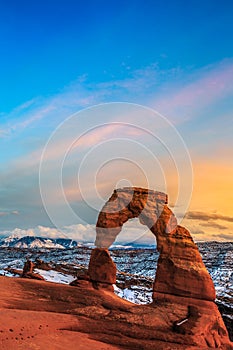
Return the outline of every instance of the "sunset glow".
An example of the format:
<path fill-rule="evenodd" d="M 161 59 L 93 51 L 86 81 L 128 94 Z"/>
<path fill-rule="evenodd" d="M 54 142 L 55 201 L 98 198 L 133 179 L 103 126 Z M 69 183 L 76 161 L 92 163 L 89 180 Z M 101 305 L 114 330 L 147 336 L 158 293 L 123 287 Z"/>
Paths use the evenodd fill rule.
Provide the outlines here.
<path fill-rule="evenodd" d="M 80 239 L 93 237 L 94 227 L 98 211 L 117 185 L 130 184 L 168 192 L 169 204 L 179 218 L 182 209 L 176 203 L 181 185 L 189 191 L 191 181 L 193 185 L 191 201 L 180 223 L 189 229 L 195 240 L 233 241 L 233 74 L 232 17 L 233 4 L 226 2 L 222 5 L 215 1 L 193 2 L 185 5 L 179 2 L 168 2 L 166 9 L 158 1 L 97 1 L 60 1 L 54 6 L 52 1 L 29 2 L 24 0 L 0 4 L 0 31 L 2 36 L 1 73 L 0 140 L 1 153 L 0 164 L 0 235 L 8 235 L 14 232 L 29 232 L 57 236 L 61 235 L 61 228 L 56 226 L 46 212 L 41 196 L 39 176 L 41 158 L 46 164 L 47 200 L 61 220 L 60 225 L 64 227 L 63 234 Z M 189 168 L 183 162 L 185 154 L 180 154 L 174 135 L 174 157 L 169 157 L 165 147 L 143 130 L 134 126 L 137 120 L 142 120 L 149 130 L 153 129 L 166 140 L 167 126 L 158 117 L 153 123 L 146 114 L 132 114 L 131 104 L 137 104 L 158 112 L 176 130 L 185 144 L 191 160 L 193 175 L 193 182 Z M 72 132 L 64 127 L 62 137 L 44 153 L 45 146 L 55 132 L 74 114 L 99 104 L 108 104 L 105 115 L 97 107 L 91 130 L 86 112 L 80 115 L 80 125 Z M 61 202 L 64 193 L 72 211 L 80 213 L 86 223 L 63 216 Z M 58 168 L 58 159 L 63 165 L 62 194 L 53 187 Z M 183 165 L 183 173 L 187 172 L 186 178 L 179 184 L 178 162 Z M 93 207 L 87 214 L 82 202 L 84 194 Z M 124 113 L 117 114 L 118 105 L 111 106 L 112 102 L 126 103 Z M 130 223 L 129 231 L 138 230 L 138 223 Z M 76 131 L 82 136 L 75 140 Z M 124 125 L 123 120 L 132 126 Z M 122 119 L 119 125 L 119 114 Z M 156 155 L 152 162 L 152 154 Z"/>

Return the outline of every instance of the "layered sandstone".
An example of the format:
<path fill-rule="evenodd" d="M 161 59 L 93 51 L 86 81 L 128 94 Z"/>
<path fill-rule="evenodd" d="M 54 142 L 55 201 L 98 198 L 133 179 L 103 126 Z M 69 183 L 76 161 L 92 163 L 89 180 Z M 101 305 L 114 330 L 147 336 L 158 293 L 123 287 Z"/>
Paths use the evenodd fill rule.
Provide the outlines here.
<path fill-rule="evenodd" d="M 215 289 L 211 278 L 203 263 L 199 252 L 188 230 L 181 226 L 177 225 L 177 221 L 172 211 L 167 207 L 167 195 L 160 192 L 135 187 L 131 188 L 127 187 L 122 189 L 115 190 L 110 198 L 102 209 L 99 215 L 96 227 L 96 249 L 93 254 L 100 257 L 101 250 L 106 249 L 113 243 L 120 232 L 124 223 L 130 219 L 138 217 L 141 223 L 149 228 L 156 238 L 157 244 L 157 248 L 160 253 L 155 280 L 153 288 L 154 293 L 152 297 L 156 298 L 157 293 L 164 293 L 207 300 L 215 300 Z M 96 282 L 103 282 L 103 278 L 99 278 L 97 274 L 93 275 L 95 270 L 99 269 L 102 264 L 98 260 L 98 264 L 91 258 L 89 269 L 91 272 L 91 279 Z M 105 282 L 108 283 L 113 279 L 113 268 L 105 270 Z M 110 260 L 107 264 L 111 265 Z"/>
<path fill-rule="evenodd" d="M 153 287 L 153 303 L 146 308 L 142 306 L 136 308 L 143 317 L 145 326 L 151 328 L 151 334 L 153 338 L 164 340 L 163 344 L 157 344 L 159 349 L 187 349 L 232 349 L 227 333 L 226 328 L 215 303 L 215 289 L 211 278 L 203 262 L 199 252 L 188 230 L 178 224 L 174 215 L 167 205 L 167 196 L 163 193 L 145 189 L 134 187 L 115 190 L 100 212 L 96 227 L 96 248 L 93 250 L 89 265 L 89 277 L 93 287 L 103 291 L 103 287 L 110 286 L 115 282 L 116 267 L 111 259 L 108 249 L 121 231 L 123 225 L 127 220 L 138 217 L 141 223 L 149 228 L 156 238 L 158 250 L 160 254 L 158 261 L 157 270 Z M 130 324 L 134 318 L 123 314 L 122 318 Z M 121 318 L 118 313 L 117 319 Z M 136 320 L 140 319 L 137 314 Z M 171 346 L 170 342 L 176 343 Z"/>

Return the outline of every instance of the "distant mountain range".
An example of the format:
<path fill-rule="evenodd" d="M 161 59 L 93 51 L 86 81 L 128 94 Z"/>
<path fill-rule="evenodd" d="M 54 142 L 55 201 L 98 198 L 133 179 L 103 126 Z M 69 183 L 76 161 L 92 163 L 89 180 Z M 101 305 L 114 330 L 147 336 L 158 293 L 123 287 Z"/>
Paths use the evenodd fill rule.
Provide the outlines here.
<path fill-rule="evenodd" d="M 46 238 L 38 236 L 20 236 L 16 234 L 10 235 L 12 236 L 4 237 L 0 238 L 0 248 L 3 247 L 3 248 L 8 247 L 26 249 L 37 249 L 44 248 L 49 249 L 47 248 L 56 249 L 65 249 L 77 247 L 77 246 L 94 247 L 94 242 L 83 242 L 81 243 L 71 239 L 67 238 Z M 156 249 L 156 245 L 150 245 L 137 242 L 133 242 L 126 244 L 117 242 L 113 244 L 109 249 L 111 250 L 120 249 L 118 250 L 125 249 Z M 221 245 L 221 242 L 196 242 L 199 248 L 199 249 L 206 246 L 208 247 L 210 243 L 216 245 Z M 233 243 L 228 242 L 229 246 Z M 227 246 L 227 242 L 225 243 Z"/>
<path fill-rule="evenodd" d="M 12 235 L 5 237 L 0 238 L 0 247 L 9 247 L 16 248 L 31 249 L 36 248 L 34 249 L 45 248 L 64 249 L 71 248 L 79 246 L 93 247 L 95 243 L 91 242 L 83 242 L 81 243 L 68 238 L 56 238 L 58 239 L 50 238 L 46 238 L 38 236 L 20 236 L 17 234 L 12 234 Z M 155 248 L 155 245 L 150 245 L 137 242 L 125 243 L 115 242 L 109 249 L 134 249 L 141 248 L 148 249 Z"/>
<path fill-rule="evenodd" d="M 50 248 L 63 249 L 72 248 L 78 246 L 77 242 L 71 239 L 61 238 L 54 239 L 50 238 L 46 238 L 33 236 L 29 236 L 19 237 L 17 235 L 14 235 L 0 239 L 0 247 L 26 248 Z"/>

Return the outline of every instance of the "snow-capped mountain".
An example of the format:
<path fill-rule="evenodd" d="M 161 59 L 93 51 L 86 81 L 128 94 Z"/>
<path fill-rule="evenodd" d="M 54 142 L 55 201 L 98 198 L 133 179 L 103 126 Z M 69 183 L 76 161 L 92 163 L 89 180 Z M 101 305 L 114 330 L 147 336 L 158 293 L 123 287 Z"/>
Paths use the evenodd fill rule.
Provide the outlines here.
<path fill-rule="evenodd" d="M 27 236 L 21 237 L 17 235 L 13 235 L 8 237 L 0 239 L 0 247 L 24 248 L 54 248 L 59 249 L 72 248 L 78 246 L 77 242 L 70 239 L 60 238 L 56 239 L 39 237 L 33 236 Z"/>
<path fill-rule="evenodd" d="M 10 236 L 4 237 L 0 239 L 0 244 L 1 246 L 5 246 L 5 247 L 9 246 L 21 238 L 22 238 L 22 236 L 16 233 L 11 235 Z"/>

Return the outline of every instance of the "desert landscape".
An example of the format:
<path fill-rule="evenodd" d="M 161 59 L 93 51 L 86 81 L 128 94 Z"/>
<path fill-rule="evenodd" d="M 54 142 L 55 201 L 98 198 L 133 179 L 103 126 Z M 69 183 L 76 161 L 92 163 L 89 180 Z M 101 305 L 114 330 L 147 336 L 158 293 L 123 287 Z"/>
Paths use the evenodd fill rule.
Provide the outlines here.
<path fill-rule="evenodd" d="M 0 350 L 215 350 L 233 350 L 233 66 L 233 1 L 225 0 L 97 0 L 0 0 L 0 282 Z"/>
<path fill-rule="evenodd" d="M 224 349 L 231 349 L 224 325 L 216 307 L 210 302 L 196 302 L 175 298 L 170 300 L 158 302 L 158 306 L 138 306 L 126 301 L 107 291 L 98 291 L 94 289 L 66 286 L 53 283 L 24 279 L 1 277 L 0 282 L 1 310 L 1 327 L 0 332 L 1 348 L 5 350 L 12 349 L 64 349 L 68 347 L 72 349 L 156 349 L 213 349 L 217 348 Z M 222 345 L 216 345 L 211 334 L 209 346 L 203 345 L 195 346 L 195 336 L 175 332 L 171 330 L 171 323 L 187 316 L 187 304 L 192 305 L 195 311 L 195 306 L 205 315 L 201 322 L 212 321 L 217 314 L 218 326 L 212 333 L 220 332 Z M 205 323 L 199 326 L 199 332 L 202 332 L 202 328 Z"/>
<path fill-rule="evenodd" d="M 97 223 L 96 248 L 92 248 L 87 269 L 84 262 L 78 266 L 73 265 L 73 280 L 67 286 L 57 283 L 49 283 L 44 280 L 43 273 L 53 270 L 52 265 L 37 258 L 34 263 L 28 259 L 21 271 L 9 267 L 4 269 L 6 273 L 17 274 L 22 278 L 1 277 L 1 292 L 2 323 L 1 336 L 2 345 L 4 349 L 14 348 L 63 349 L 67 346 L 71 348 L 80 348 L 109 349 L 113 348 L 132 349 L 212 349 L 219 348 L 228 350 L 232 348 L 227 329 L 217 306 L 214 302 L 216 297 L 214 285 L 198 251 L 188 231 L 177 225 L 175 216 L 167 206 L 167 199 L 162 193 L 140 188 L 124 188 L 115 191 L 100 213 Z M 144 225 L 151 225 L 152 220 L 155 221 L 151 229 L 156 236 L 159 245 L 157 249 L 160 254 L 157 264 L 156 275 L 152 288 L 152 302 L 143 305 L 135 304 L 118 296 L 113 292 L 117 282 L 124 294 L 126 285 L 117 280 L 117 269 L 107 249 L 114 241 L 124 223 L 133 216 L 139 216 Z M 148 279 L 145 284 L 146 275 L 139 278 L 131 273 L 128 277 L 128 291 L 133 290 L 132 281 L 142 285 L 142 290 L 151 286 Z M 71 266 L 61 262 L 54 271 L 64 272 L 66 268 L 66 278 L 72 271 Z M 123 249 L 114 254 L 121 258 Z M 124 272 L 118 271 L 118 275 L 124 276 Z M 232 314 L 224 316 L 231 320 Z M 8 238 L 8 244 L 13 241 Z M 91 248 L 81 248 L 85 251 Z M 80 259 L 76 252 L 76 259 Z M 69 245 L 75 244 L 68 241 Z M 118 210 L 113 210 L 113 206 Z"/>

